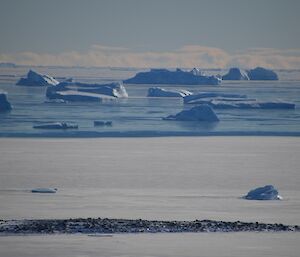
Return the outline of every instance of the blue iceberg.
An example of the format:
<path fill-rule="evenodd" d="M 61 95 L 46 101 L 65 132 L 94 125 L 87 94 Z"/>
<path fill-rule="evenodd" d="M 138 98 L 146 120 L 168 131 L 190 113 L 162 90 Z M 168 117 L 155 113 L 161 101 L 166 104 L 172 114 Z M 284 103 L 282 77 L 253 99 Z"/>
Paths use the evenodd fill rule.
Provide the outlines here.
<path fill-rule="evenodd" d="M 44 75 L 32 70 L 31 69 L 28 73 L 26 78 L 21 78 L 16 84 L 16 85 L 29 86 L 55 86 L 59 84 L 59 81 L 48 75 Z"/>
<path fill-rule="evenodd" d="M 9 111 L 13 108 L 12 107 L 10 103 L 7 99 L 7 93 L 5 92 L 0 92 L 0 112 L 4 112 Z"/>
<path fill-rule="evenodd" d="M 181 85 L 179 84 L 188 85 L 218 85 L 221 83 L 221 79 L 215 76 L 205 76 L 200 74 L 193 69 L 192 71 L 184 71 L 180 69 L 176 69 L 176 71 L 172 71 L 165 69 L 152 69 L 147 72 L 141 72 L 136 74 L 135 77 L 125 80 L 124 79 L 124 83 L 135 84 L 176 84 Z"/>
<path fill-rule="evenodd" d="M 219 119 L 211 107 L 208 105 L 203 104 L 192 108 L 193 109 L 188 110 L 184 110 L 180 112 L 175 115 L 171 115 L 163 119 L 165 120 L 169 120 L 186 121 L 194 121 L 213 122 L 217 122 L 220 120 Z"/>
<path fill-rule="evenodd" d="M 249 78 L 247 72 L 238 68 L 231 68 L 228 73 L 222 76 L 222 80 L 249 80 Z"/>
<path fill-rule="evenodd" d="M 250 80 L 278 80 L 278 76 L 274 71 L 260 67 L 256 67 L 255 69 L 252 69 L 247 72 Z"/>
<path fill-rule="evenodd" d="M 277 189 L 272 185 L 267 185 L 263 187 L 259 187 L 248 192 L 248 193 L 244 198 L 248 200 L 281 200 L 282 198 L 279 194 Z"/>

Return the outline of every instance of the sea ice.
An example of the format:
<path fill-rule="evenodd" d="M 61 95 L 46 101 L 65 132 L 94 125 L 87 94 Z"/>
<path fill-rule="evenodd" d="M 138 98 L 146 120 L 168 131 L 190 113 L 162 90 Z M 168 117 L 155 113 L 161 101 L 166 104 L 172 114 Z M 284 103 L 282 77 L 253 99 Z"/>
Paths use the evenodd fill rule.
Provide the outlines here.
<path fill-rule="evenodd" d="M 191 108 L 193 109 L 188 110 L 184 110 L 180 112 L 175 115 L 171 115 L 163 119 L 168 120 L 189 121 L 200 121 L 211 122 L 215 122 L 219 121 L 219 119 L 213 110 L 209 105 L 204 104 Z"/>
<path fill-rule="evenodd" d="M 180 69 L 176 69 L 176 71 L 172 71 L 165 69 L 152 69 L 147 72 L 141 72 L 136 74 L 135 77 L 125 80 L 124 79 L 124 83 L 141 84 L 174 84 L 197 85 L 218 85 L 221 83 L 221 79 L 215 76 L 204 76 L 197 73 L 195 74 L 195 69 L 188 71 L 184 71 Z"/>
<path fill-rule="evenodd" d="M 272 185 L 267 185 L 263 187 L 259 187 L 248 192 L 248 193 L 244 198 L 248 200 L 281 200 L 282 198 L 279 194 L 277 189 Z"/>
<path fill-rule="evenodd" d="M 31 192 L 34 193 L 55 193 L 57 192 L 57 188 L 34 188 L 36 189 L 32 189 Z"/>
<path fill-rule="evenodd" d="M 249 78 L 247 72 L 238 68 L 231 68 L 228 73 L 223 76 L 222 75 L 222 80 L 249 80 Z"/>
<path fill-rule="evenodd" d="M 29 86 L 55 86 L 59 84 L 59 81 L 48 75 L 44 75 L 39 73 L 32 70 L 31 69 L 28 73 L 26 78 L 21 78 L 16 84 L 16 85 Z"/>
<path fill-rule="evenodd" d="M 12 108 L 11 104 L 10 103 L 7 99 L 7 93 L 5 92 L 0 92 L 0 112 L 10 111 Z"/>
<path fill-rule="evenodd" d="M 188 95 L 192 95 L 192 92 L 185 90 L 181 89 L 177 90 L 167 90 L 163 88 L 158 87 L 148 88 L 148 97 L 184 97 Z"/>
<path fill-rule="evenodd" d="M 94 101 L 113 100 L 117 98 L 124 98 L 128 97 L 126 90 L 122 83 L 98 84 L 92 84 L 76 82 L 60 82 L 57 86 L 53 87 L 48 87 L 46 92 L 46 96 L 50 99 L 62 99 L 68 101 Z"/>
<path fill-rule="evenodd" d="M 256 67 L 255 69 L 252 69 L 248 71 L 247 72 L 250 80 L 278 80 L 278 76 L 274 71 L 260 67 Z"/>
<path fill-rule="evenodd" d="M 63 122 L 54 122 L 52 123 L 46 123 L 32 126 L 34 127 L 32 128 L 39 129 L 78 129 L 78 125 L 75 124 L 71 124 Z"/>

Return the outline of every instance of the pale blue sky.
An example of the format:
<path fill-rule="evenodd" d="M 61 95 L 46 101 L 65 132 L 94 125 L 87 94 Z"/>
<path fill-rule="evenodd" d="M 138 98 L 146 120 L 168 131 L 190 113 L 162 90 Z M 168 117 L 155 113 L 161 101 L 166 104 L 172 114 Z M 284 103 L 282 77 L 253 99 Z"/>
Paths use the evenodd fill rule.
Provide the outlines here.
<path fill-rule="evenodd" d="M 55 55 L 74 51 L 78 53 L 89 51 L 92 45 L 129 48 L 131 52 L 162 52 L 175 51 L 189 45 L 194 45 L 218 48 L 229 54 L 254 48 L 293 49 L 300 48 L 300 1 L 295 0 L 175 0 L 76 0 L 0 0 L 1 5 L 0 12 L 0 52 L 3 61 L 16 58 L 16 53 L 26 52 Z"/>

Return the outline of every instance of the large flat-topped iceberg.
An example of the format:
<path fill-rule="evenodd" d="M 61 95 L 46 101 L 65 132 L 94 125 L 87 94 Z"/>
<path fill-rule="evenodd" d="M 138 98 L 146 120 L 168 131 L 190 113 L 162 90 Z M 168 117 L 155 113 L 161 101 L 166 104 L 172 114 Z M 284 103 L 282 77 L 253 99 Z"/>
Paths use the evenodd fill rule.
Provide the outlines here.
<path fill-rule="evenodd" d="M 249 77 L 246 71 L 244 70 L 242 70 L 238 68 L 231 68 L 228 73 L 223 76 L 222 75 L 222 80 L 249 80 Z"/>
<path fill-rule="evenodd" d="M 184 97 L 190 95 L 192 95 L 192 92 L 185 90 L 181 89 L 175 90 L 176 89 L 170 90 L 169 90 L 162 88 L 158 87 L 148 88 L 148 97 Z"/>
<path fill-rule="evenodd" d="M 4 112 L 9 111 L 13 108 L 12 107 L 10 103 L 7 99 L 7 93 L 5 92 L 0 92 L 0 112 Z"/>
<path fill-rule="evenodd" d="M 78 129 L 78 125 L 76 124 L 67 123 L 63 122 L 54 122 L 50 123 L 46 123 L 35 125 L 34 124 L 33 128 L 38 129 L 64 129 L 62 130 L 69 129 Z"/>
<path fill-rule="evenodd" d="M 274 71 L 260 67 L 256 67 L 255 69 L 252 69 L 248 71 L 248 75 L 250 80 L 278 80 L 278 76 Z"/>
<path fill-rule="evenodd" d="M 277 189 L 272 185 L 267 185 L 263 187 L 259 187 L 248 192 L 248 193 L 244 198 L 248 200 L 281 200 L 282 198 L 279 194 Z"/>
<path fill-rule="evenodd" d="M 16 85 L 29 86 L 55 86 L 59 84 L 59 81 L 48 75 L 44 75 L 39 73 L 32 70 L 31 69 L 28 73 L 26 78 L 21 78 L 16 84 Z"/>
<path fill-rule="evenodd" d="M 57 192 L 57 188 L 35 188 L 30 191 L 33 193 L 55 193 Z"/>
<path fill-rule="evenodd" d="M 171 115 L 163 119 L 165 120 L 169 120 L 186 121 L 194 121 L 213 122 L 217 122 L 220 120 L 219 119 L 211 107 L 208 105 L 203 104 L 192 108 L 193 109 L 188 110 L 184 110 L 180 112 L 175 115 Z"/>
<path fill-rule="evenodd" d="M 200 93 L 194 94 L 184 97 L 184 103 L 195 103 L 195 101 L 200 99 L 207 98 L 214 98 L 218 97 L 227 98 L 239 98 L 246 99 L 247 97 L 246 95 L 240 94 L 223 93 L 217 92 L 202 92 Z"/>
<path fill-rule="evenodd" d="M 47 88 L 46 96 L 50 99 L 62 99 L 66 101 L 99 101 L 114 100 L 118 98 L 124 98 L 128 97 L 126 90 L 122 83 L 98 84 L 93 84 L 74 82 L 62 82 L 56 86 Z"/>
<path fill-rule="evenodd" d="M 125 80 L 124 79 L 124 83 L 139 84 L 175 84 L 182 85 L 180 84 L 187 85 L 218 85 L 221 83 L 221 79 L 215 76 L 208 76 L 200 75 L 200 73 L 194 69 L 191 71 L 184 71 L 180 69 L 176 69 L 176 71 L 172 71 L 165 69 L 152 69 L 147 72 L 141 72 L 136 74 L 135 77 Z"/>

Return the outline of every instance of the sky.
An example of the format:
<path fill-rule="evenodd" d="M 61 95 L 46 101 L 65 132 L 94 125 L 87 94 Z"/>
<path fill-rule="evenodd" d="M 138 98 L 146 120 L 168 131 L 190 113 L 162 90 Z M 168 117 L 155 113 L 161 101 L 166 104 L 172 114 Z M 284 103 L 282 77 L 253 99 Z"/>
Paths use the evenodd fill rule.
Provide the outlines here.
<path fill-rule="evenodd" d="M 127 67 L 181 67 L 226 68 L 233 66 L 238 66 L 244 68 L 251 68 L 255 66 L 262 66 L 272 68 L 286 68 L 296 69 L 300 68 L 300 0 L 294 0 L 150 0 L 25 0 L 0 0 L 0 62 L 12 62 L 24 65 L 98 66 Z"/>

